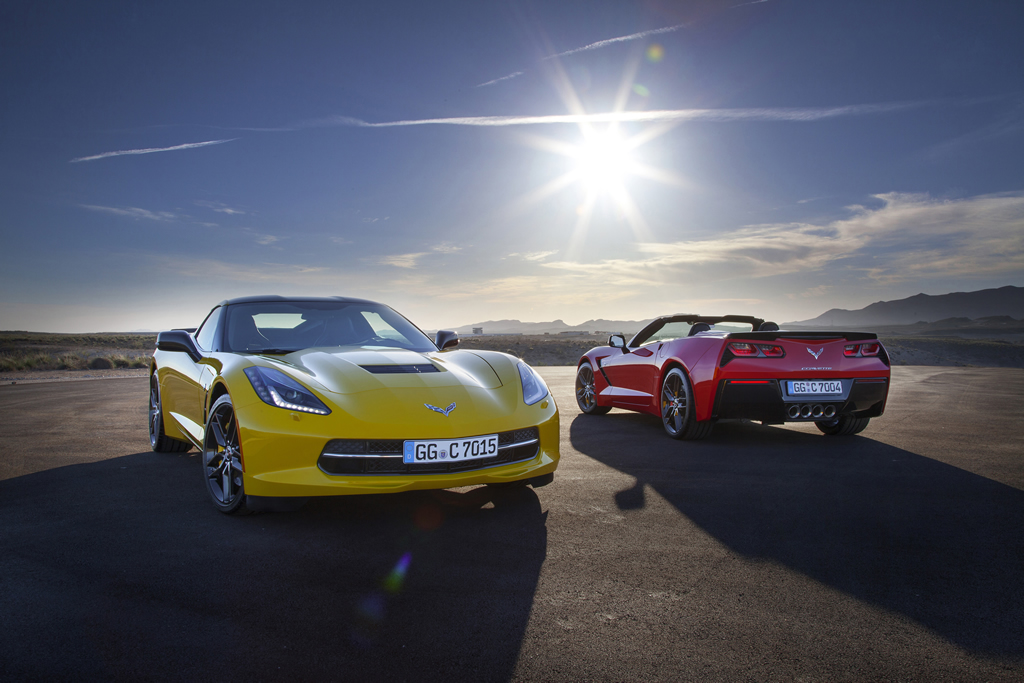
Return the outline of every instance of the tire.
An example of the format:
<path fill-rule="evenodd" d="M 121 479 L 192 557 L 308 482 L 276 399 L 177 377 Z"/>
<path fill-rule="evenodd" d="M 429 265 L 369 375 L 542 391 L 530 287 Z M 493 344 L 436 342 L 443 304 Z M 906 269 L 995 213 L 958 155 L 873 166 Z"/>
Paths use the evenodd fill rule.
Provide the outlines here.
<path fill-rule="evenodd" d="M 696 406 L 690 382 L 683 370 L 677 367 L 671 369 L 666 375 L 663 381 L 660 401 L 663 426 L 671 438 L 682 440 L 700 440 L 710 435 L 713 425 L 711 421 L 698 422 L 695 418 Z"/>
<path fill-rule="evenodd" d="M 210 410 L 206 425 L 202 458 L 202 470 L 206 488 L 212 502 L 219 511 L 226 514 L 244 514 L 249 511 L 246 504 L 242 474 L 239 434 L 230 396 L 226 394 L 216 400 Z"/>
<path fill-rule="evenodd" d="M 188 452 L 192 447 L 191 443 L 166 436 L 163 427 L 163 420 L 159 381 L 155 372 L 151 375 L 151 385 L 149 405 L 149 423 L 150 443 L 153 451 L 166 453 L 175 452 Z"/>
<path fill-rule="evenodd" d="M 815 423 L 819 430 L 825 434 L 831 436 L 845 436 L 857 434 L 863 431 L 868 425 L 870 418 L 859 418 L 848 415 L 843 415 L 829 421 L 817 421 Z"/>
<path fill-rule="evenodd" d="M 608 413 L 611 408 L 606 406 L 599 406 L 596 399 L 595 382 L 593 368 L 589 362 L 585 362 L 580 365 L 576 376 L 575 389 L 577 404 L 583 413 L 591 415 L 602 415 Z"/>

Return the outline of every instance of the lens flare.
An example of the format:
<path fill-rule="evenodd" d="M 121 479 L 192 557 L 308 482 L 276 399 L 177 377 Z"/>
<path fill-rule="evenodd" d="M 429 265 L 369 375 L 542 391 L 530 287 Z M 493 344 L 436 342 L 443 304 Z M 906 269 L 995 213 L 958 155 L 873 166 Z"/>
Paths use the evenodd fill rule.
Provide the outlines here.
<path fill-rule="evenodd" d="M 388 575 L 383 579 L 382 584 L 384 590 L 393 595 L 401 591 L 409 565 L 411 561 L 411 552 L 405 552 Z"/>
<path fill-rule="evenodd" d="M 632 87 L 633 92 L 639 96 L 646 98 L 650 96 L 650 92 L 648 88 L 643 85 L 639 83 L 635 83 Z"/>
<path fill-rule="evenodd" d="M 653 63 L 658 63 L 664 58 L 664 49 L 662 45 L 656 43 L 649 46 L 646 51 L 647 60 Z"/>

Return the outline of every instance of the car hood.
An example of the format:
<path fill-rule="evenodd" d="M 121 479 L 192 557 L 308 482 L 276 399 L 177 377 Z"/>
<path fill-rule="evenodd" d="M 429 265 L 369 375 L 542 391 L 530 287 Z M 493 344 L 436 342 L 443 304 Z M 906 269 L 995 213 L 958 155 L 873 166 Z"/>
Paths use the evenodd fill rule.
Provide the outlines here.
<path fill-rule="evenodd" d="M 392 349 L 337 350 L 333 349 L 308 349 L 281 356 L 252 356 L 254 364 L 277 368 L 317 392 L 332 408 L 339 408 L 350 418 L 366 423 L 402 422 L 406 424 L 440 419 L 457 431 L 466 425 L 509 416 L 524 406 L 515 358 L 502 353 L 459 350 L 423 353 Z M 428 404 L 444 410 L 453 403 L 458 407 L 446 417 L 430 410 Z"/>

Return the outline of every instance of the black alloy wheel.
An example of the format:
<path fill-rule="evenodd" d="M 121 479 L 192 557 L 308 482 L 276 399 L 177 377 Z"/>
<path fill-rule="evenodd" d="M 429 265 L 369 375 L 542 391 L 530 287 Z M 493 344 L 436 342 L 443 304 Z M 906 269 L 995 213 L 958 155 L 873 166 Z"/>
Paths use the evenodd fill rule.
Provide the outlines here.
<path fill-rule="evenodd" d="M 246 507 L 246 496 L 244 492 L 239 431 L 230 397 L 226 394 L 218 398 L 211 407 L 206 426 L 203 453 L 203 474 L 208 493 L 217 509 L 226 514 L 244 513 L 248 511 Z"/>
<path fill-rule="evenodd" d="M 611 408 L 606 406 L 598 406 L 596 399 L 595 378 L 592 366 L 589 362 L 585 362 L 580 365 L 576 376 L 575 387 L 576 400 L 581 411 L 586 414 L 595 415 L 602 415 L 608 413 Z"/>
<path fill-rule="evenodd" d="M 863 431 L 868 425 L 870 418 L 860 418 L 849 415 L 842 415 L 831 420 L 814 422 L 821 432 L 827 435 L 834 436 L 845 436 L 857 434 Z"/>
<path fill-rule="evenodd" d="M 158 375 L 154 372 L 151 376 L 151 380 L 148 418 L 151 449 L 157 452 L 185 452 L 191 449 L 191 443 L 165 436 L 163 426 L 163 418 Z"/>
<path fill-rule="evenodd" d="M 663 381 L 661 395 L 661 412 L 663 425 L 667 433 L 674 439 L 687 440 L 696 440 L 705 438 L 711 433 L 712 421 L 697 422 L 695 418 L 696 408 L 689 379 L 681 369 L 677 367 L 671 369 L 666 375 Z"/>

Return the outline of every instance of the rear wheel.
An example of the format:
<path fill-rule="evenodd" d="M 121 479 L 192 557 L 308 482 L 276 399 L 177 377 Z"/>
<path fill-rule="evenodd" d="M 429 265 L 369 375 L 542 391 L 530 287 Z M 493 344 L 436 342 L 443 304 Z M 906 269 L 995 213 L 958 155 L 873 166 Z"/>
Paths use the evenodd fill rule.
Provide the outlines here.
<path fill-rule="evenodd" d="M 705 438 L 711 433 L 713 423 L 709 421 L 699 422 L 695 419 L 696 407 L 690 383 L 685 373 L 679 368 L 673 368 L 668 372 L 663 382 L 661 396 L 661 410 L 663 425 L 666 431 L 672 438 L 684 440 L 697 440 Z"/>
<path fill-rule="evenodd" d="M 818 429 L 827 435 L 834 436 L 842 436 L 858 434 L 864 430 L 870 421 L 870 418 L 860 418 L 848 415 L 844 415 L 828 421 L 819 421 L 815 422 Z"/>
<path fill-rule="evenodd" d="M 225 394 L 216 400 L 211 409 L 206 425 L 203 454 L 203 474 L 208 493 L 217 509 L 226 514 L 244 513 L 248 511 L 246 507 L 246 497 L 244 493 L 239 430 L 229 395 Z"/>
<path fill-rule="evenodd" d="M 165 435 L 163 427 L 162 405 L 160 395 L 160 388 L 157 375 L 154 371 L 151 377 L 151 386 L 149 404 L 149 423 L 150 441 L 152 450 L 158 452 L 185 452 L 191 449 L 191 443 L 171 438 Z"/>
<path fill-rule="evenodd" d="M 575 385 L 576 400 L 581 411 L 587 414 L 594 415 L 600 415 L 605 414 L 610 411 L 610 407 L 598 405 L 596 400 L 595 379 L 593 369 L 589 362 L 585 362 L 580 365 L 577 373 Z"/>

